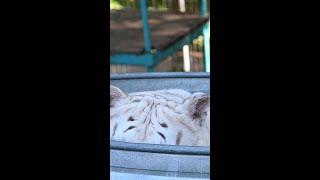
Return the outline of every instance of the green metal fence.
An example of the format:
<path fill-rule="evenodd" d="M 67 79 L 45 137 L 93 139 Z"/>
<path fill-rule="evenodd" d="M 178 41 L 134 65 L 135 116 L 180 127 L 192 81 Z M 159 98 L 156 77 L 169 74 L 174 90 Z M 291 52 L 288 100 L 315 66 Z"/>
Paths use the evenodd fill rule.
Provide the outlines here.
<path fill-rule="evenodd" d="M 150 10 L 171 11 L 179 11 L 184 10 L 184 12 L 189 13 L 200 14 L 200 2 L 202 1 L 196 0 L 148 0 L 148 7 Z M 190 60 L 190 71 L 195 72 L 199 72 L 204 71 L 203 60 L 203 37 L 201 36 L 192 42 L 189 46 Z M 165 59 L 164 61 L 155 68 L 155 71 L 161 72 L 163 71 L 170 72 L 168 71 L 174 72 L 178 72 L 183 71 L 183 54 L 181 50 L 174 55 Z M 110 8 L 113 9 L 133 8 L 135 9 L 139 8 L 139 0 L 110 0 Z M 121 65 L 110 65 L 110 72 L 113 73 L 139 72 L 147 72 L 146 68 L 142 67 L 135 66 Z M 209 14 L 210 12 L 210 0 L 207 0 Z"/>

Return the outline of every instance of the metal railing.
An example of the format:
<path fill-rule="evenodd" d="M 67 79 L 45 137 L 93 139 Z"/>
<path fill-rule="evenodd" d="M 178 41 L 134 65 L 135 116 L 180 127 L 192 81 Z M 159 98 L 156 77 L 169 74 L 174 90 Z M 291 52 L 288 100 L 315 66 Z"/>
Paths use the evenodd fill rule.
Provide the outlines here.
<path fill-rule="evenodd" d="M 197 0 L 148 0 L 148 10 L 173 11 L 182 11 L 188 13 L 200 14 L 200 5 L 201 1 Z M 203 37 L 201 36 L 192 42 L 194 43 L 189 44 L 189 48 L 190 70 L 192 72 L 204 72 L 204 44 Z M 155 68 L 156 72 L 184 72 L 183 52 L 182 50 L 171 56 L 167 58 Z M 124 65 L 110 65 L 110 73 L 119 73 L 142 72 L 147 72 L 146 68 L 138 66 Z M 111 0 L 110 5 L 115 9 L 131 8 L 138 9 L 140 8 L 140 0 Z M 207 9 L 210 14 L 210 0 L 207 0 Z"/>

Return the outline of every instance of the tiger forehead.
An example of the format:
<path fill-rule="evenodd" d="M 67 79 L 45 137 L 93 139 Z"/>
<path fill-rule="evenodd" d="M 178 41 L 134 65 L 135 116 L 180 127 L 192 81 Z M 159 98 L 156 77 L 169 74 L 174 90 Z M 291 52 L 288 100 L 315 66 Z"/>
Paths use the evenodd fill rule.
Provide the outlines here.
<path fill-rule="evenodd" d="M 151 115 L 152 114 L 158 114 L 164 111 L 167 113 L 171 113 L 176 114 L 176 112 L 181 113 L 178 107 L 182 105 L 179 101 L 167 98 L 158 95 L 152 94 L 154 95 L 132 95 L 128 96 L 126 100 L 122 103 L 119 104 L 113 108 L 111 114 L 118 114 L 118 116 L 133 116 L 137 117 L 144 116 L 142 117 L 147 116 L 147 113 L 152 111 Z"/>
<path fill-rule="evenodd" d="M 143 102 L 147 106 L 152 104 L 153 105 L 160 105 L 172 107 L 175 107 L 183 102 L 182 100 L 171 99 L 157 95 L 152 95 L 154 96 L 134 96 L 130 97 L 128 104 L 133 103 L 137 103 L 142 104 Z"/>
<path fill-rule="evenodd" d="M 151 114 L 159 115 L 159 113 L 164 112 L 170 116 L 174 118 L 178 114 L 184 113 L 181 108 L 186 99 L 190 97 L 190 93 L 185 91 L 175 90 L 161 90 L 159 91 L 151 91 L 130 93 L 124 100 L 120 102 L 112 109 L 111 114 L 117 114 L 122 117 L 125 116 L 135 116 L 142 117 L 147 116 L 149 112 L 153 111 Z"/>
<path fill-rule="evenodd" d="M 180 104 L 184 102 L 190 95 L 189 93 L 177 90 L 169 90 L 167 91 L 161 91 L 149 92 L 145 92 L 133 93 L 129 95 L 130 100 L 134 100 L 136 102 L 143 100 L 150 101 L 152 101 L 156 103 L 158 102 L 161 103 L 172 102 Z"/>

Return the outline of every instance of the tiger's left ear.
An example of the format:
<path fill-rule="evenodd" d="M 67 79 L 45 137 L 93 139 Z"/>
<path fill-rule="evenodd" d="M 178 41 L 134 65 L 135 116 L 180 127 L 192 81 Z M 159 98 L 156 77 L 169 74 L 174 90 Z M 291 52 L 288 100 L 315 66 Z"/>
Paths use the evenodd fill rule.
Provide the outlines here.
<path fill-rule="evenodd" d="M 110 85 L 110 107 L 113 107 L 115 103 L 124 98 L 128 96 L 122 91 L 122 90 L 117 87 Z"/>
<path fill-rule="evenodd" d="M 201 126 L 202 122 L 207 118 L 203 115 L 206 115 L 206 110 L 207 112 L 209 107 L 210 109 L 210 96 L 206 94 L 202 93 L 194 93 L 186 100 L 184 104 L 186 109 L 189 113 L 189 114 L 194 120 L 198 120 Z"/>

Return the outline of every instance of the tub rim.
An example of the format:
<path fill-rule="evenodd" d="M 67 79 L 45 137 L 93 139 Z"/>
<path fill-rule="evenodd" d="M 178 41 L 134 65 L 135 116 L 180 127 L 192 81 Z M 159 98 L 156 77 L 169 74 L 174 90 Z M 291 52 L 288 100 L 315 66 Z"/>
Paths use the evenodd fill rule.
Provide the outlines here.
<path fill-rule="evenodd" d="M 210 155 L 210 147 L 208 146 L 190 146 L 178 145 L 180 146 L 174 145 L 153 144 L 139 143 L 134 143 L 126 142 L 111 140 L 110 143 L 110 149 L 113 150 L 133 151 L 138 152 L 156 153 L 171 154 L 191 155 L 195 155 L 206 156 Z"/>
<path fill-rule="evenodd" d="M 171 78 L 210 78 L 210 73 L 204 72 L 156 72 L 154 73 L 118 73 L 110 74 L 110 80 L 120 80 L 139 79 L 152 79 Z"/>

